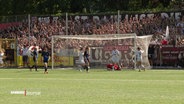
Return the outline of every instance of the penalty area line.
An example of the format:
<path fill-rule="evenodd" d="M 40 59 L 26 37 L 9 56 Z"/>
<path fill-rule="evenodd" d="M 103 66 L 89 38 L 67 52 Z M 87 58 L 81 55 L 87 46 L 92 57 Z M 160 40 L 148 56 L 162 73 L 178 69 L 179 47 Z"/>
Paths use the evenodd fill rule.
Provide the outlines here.
<path fill-rule="evenodd" d="M 61 80 L 66 81 L 114 81 L 129 82 L 150 82 L 148 81 L 155 82 L 163 82 L 161 81 L 166 82 L 174 82 L 172 81 L 177 82 L 184 82 L 184 80 L 174 80 L 176 79 L 170 80 L 145 80 L 131 79 L 96 79 L 98 78 L 92 79 L 68 79 L 54 78 L 0 78 L 0 80 L 23 80 L 21 79 L 26 80 L 46 80 L 44 81 L 53 80 L 51 81 L 56 80 L 56 81 L 59 80 L 63 81 Z"/>

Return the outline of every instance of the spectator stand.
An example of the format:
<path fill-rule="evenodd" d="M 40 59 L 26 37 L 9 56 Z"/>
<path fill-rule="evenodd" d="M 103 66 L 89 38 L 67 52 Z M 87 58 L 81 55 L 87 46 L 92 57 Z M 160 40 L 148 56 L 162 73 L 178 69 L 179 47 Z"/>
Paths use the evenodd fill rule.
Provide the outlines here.
<path fill-rule="evenodd" d="M 7 21 L 8 24 L 12 22 L 12 25 L 4 26 L 5 22 L 1 22 L 0 27 L 0 34 L 1 38 L 17 38 L 17 49 L 21 49 L 22 45 L 26 45 L 33 46 L 36 42 L 40 48 L 47 47 L 51 50 L 51 35 L 81 35 L 85 34 L 89 35 L 98 34 L 115 34 L 119 33 L 122 34 L 131 33 L 135 32 L 138 36 L 153 34 L 152 43 L 156 42 L 156 43 L 160 44 L 166 30 L 166 26 L 169 26 L 169 34 L 170 38 L 167 41 L 169 45 L 171 44 L 180 45 L 184 44 L 184 27 L 183 23 L 184 23 L 183 11 L 178 11 L 176 12 L 159 13 L 127 14 L 120 13 L 114 14 L 110 14 L 96 15 L 90 14 L 92 15 L 70 15 L 70 14 L 58 16 L 40 16 L 30 15 L 30 20 L 28 20 L 28 16 L 21 16 L 23 17 L 15 16 L 14 21 Z M 155 52 L 155 56 L 159 56 L 160 51 Z M 160 62 L 155 64 L 162 66 L 162 62 Z M 62 47 L 62 45 L 58 45 L 57 47 Z M 159 50 L 158 45 L 156 50 Z M 30 24 L 30 29 L 29 27 Z"/>

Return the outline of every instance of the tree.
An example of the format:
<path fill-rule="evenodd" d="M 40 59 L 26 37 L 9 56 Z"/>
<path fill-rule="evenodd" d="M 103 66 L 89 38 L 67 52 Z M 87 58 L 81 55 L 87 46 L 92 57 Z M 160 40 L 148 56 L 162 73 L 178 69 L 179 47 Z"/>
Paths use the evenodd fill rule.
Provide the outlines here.
<path fill-rule="evenodd" d="M 144 9 L 150 9 L 159 8 L 161 11 L 161 9 L 170 7 L 172 9 L 170 5 L 172 4 L 171 1 L 174 2 L 179 3 L 183 0 L 0 0 L 0 4 L 1 8 L 0 11 L 1 15 L 12 15 L 27 14 L 31 13 L 32 14 L 53 14 L 69 12 L 72 13 L 88 13 L 107 12 L 113 12 L 118 10 L 123 11 L 138 11 Z"/>
<path fill-rule="evenodd" d="M 170 3 L 171 0 L 159 0 L 164 7 L 168 7 Z"/>
<path fill-rule="evenodd" d="M 2 15 L 7 15 L 11 13 L 12 13 L 12 8 L 11 10 L 12 1 L 14 0 L 0 0 L 0 8 L 1 6 L 0 13 Z"/>

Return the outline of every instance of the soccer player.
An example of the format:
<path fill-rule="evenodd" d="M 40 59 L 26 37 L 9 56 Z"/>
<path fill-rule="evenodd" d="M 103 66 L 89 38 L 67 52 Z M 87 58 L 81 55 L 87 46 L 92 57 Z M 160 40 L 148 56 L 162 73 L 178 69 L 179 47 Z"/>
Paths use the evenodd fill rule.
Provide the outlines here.
<path fill-rule="evenodd" d="M 88 45 L 85 49 L 84 54 L 84 59 L 85 63 L 87 66 L 86 71 L 89 72 L 90 64 L 89 55 L 90 57 L 89 52 L 89 48 Z"/>
<path fill-rule="evenodd" d="M 120 59 L 120 53 L 115 46 L 112 51 L 111 58 L 111 59 L 113 66 L 118 65 L 120 67 L 119 63 Z M 114 70 L 114 66 L 112 69 Z"/>
<path fill-rule="evenodd" d="M 3 61 L 4 54 L 3 50 L 0 50 L 0 67 L 3 67 L 4 62 Z"/>
<path fill-rule="evenodd" d="M 148 58 L 151 68 L 153 66 L 154 54 L 154 45 L 149 45 L 148 50 Z"/>
<path fill-rule="evenodd" d="M 83 67 L 84 69 L 87 68 L 84 58 L 84 52 L 82 47 L 80 47 L 79 58 L 79 67 L 80 69 L 78 70 L 82 71 Z"/>
<path fill-rule="evenodd" d="M 144 69 L 145 72 L 145 69 L 143 65 L 142 64 L 142 54 L 144 51 L 140 49 L 142 48 L 138 47 L 136 52 L 135 53 L 136 61 L 137 67 L 139 70 L 140 73 L 141 69 Z"/>
<path fill-rule="evenodd" d="M 22 56 L 23 60 L 22 58 L 23 62 L 23 66 L 24 68 L 27 64 L 27 67 L 29 67 L 28 62 L 28 57 L 27 53 L 28 49 L 28 46 L 24 45 L 22 49 Z"/>
<path fill-rule="evenodd" d="M 45 68 L 44 73 L 44 74 L 48 74 L 47 67 L 48 69 L 48 63 L 50 59 L 50 53 L 49 53 L 47 48 L 45 48 L 42 53 L 42 58 L 44 65 L 44 70 Z"/>
<path fill-rule="evenodd" d="M 30 66 L 30 71 L 32 71 L 32 68 L 35 68 L 35 71 L 37 71 L 37 66 L 38 54 L 37 48 L 35 47 L 33 52 L 30 54 L 33 56 L 33 60 L 34 64 L 31 68 Z"/>

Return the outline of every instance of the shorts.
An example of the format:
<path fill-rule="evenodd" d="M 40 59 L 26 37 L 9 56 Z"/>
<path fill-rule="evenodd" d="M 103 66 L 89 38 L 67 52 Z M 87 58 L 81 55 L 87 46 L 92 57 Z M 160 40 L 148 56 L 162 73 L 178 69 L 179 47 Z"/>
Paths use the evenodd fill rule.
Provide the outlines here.
<path fill-rule="evenodd" d="M 28 62 L 28 56 L 23 56 L 23 62 Z"/>
<path fill-rule="evenodd" d="M 115 57 L 112 57 L 111 59 L 113 63 L 119 63 L 120 59 L 119 61 L 119 58 Z"/>
<path fill-rule="evenodd" d="M 137 66 L 140 66 L 142 63 L 142 61 L 138 61 L 136 62 Z"/>
<path fill-rule="evenodd" d="M 43 60 L 44 63 L 48 63 L 48 60 Z"/>
<path fill-rule="evenodd" d="M 85 64 L 85 61 L 83 60 L 79 60 L 79 64 Z"/>
<path fill-rule="evenodd" d="M 84 62 L 88 64 L 89 62 L 90 64 L 89 58 L 86 58 Z"/>
<path fill-rule="evenodd" d="M 46 63 L 48 63 L 48 58 L 44 58 L 43 62 Z"/>

